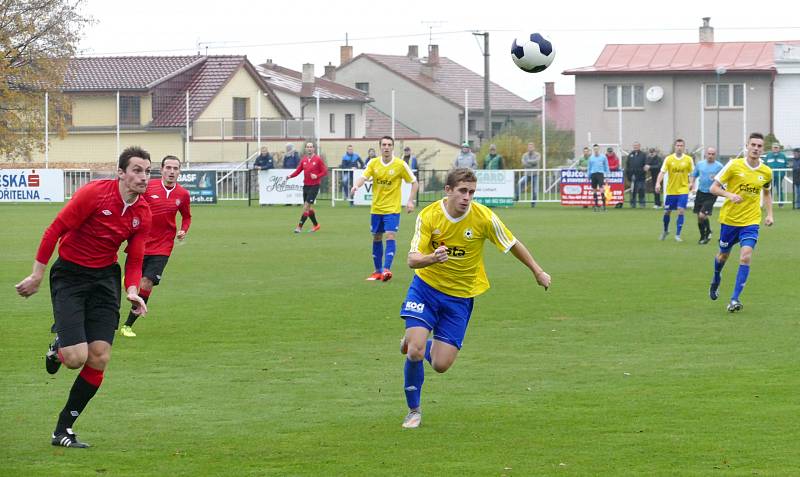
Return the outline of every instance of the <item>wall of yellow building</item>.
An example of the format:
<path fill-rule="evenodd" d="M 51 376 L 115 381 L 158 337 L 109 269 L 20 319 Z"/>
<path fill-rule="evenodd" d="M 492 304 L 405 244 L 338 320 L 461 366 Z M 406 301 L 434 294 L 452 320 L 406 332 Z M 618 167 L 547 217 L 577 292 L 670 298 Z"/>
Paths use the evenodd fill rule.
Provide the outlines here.
<path fill-rule="evenodd" d="M 72 96 L 72 125 L 76 127 L 101 126 L 116 126 L 116 93 L 106 93 L 104 94 L 91 94 L 93 95 L 81 94 Z"/>
<path fill-rule="evenodd" d="M 140 97 L 140 124 L 145 125 L 149 124 L 152 120 L 152 96 L 149 94 L 145 94 Z"/>
<path fill-rule="evenodd" d="M 260 94 L 261 96 L 261 118 L 277 118 L 282 116 L 269 99 L 264 97 L 258 84 L 242 66 L 213 100 L 197 119 L 204 120 L 224 118 L 229 119 L 233 118 L 233 97 L 249 98 L 248 111 L 248 117 L 256 117 L 258 110 L 257 102 Z"/>

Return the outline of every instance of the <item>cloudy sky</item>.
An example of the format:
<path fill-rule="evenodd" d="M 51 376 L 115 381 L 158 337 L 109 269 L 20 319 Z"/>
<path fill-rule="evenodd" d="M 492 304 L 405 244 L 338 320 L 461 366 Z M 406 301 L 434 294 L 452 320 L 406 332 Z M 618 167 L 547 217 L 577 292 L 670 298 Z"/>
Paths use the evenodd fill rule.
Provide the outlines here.
<path fill-rule="evenodd" d="M 219 54 L 245 54 L 255 65 L 269 58 L 278 64 L 300 71 L 303 63 L 315 63 L 317 76 L 322 75 L 325 63 L 338 64 L 340 47 L 348 36 L 355 53 L 405 54 L 409 44 L 417 44 L 422 55 L 431 40 L 440 47 L 440 54 L 482 74 L 483 62 L 481 48 L 472 31 L 490 31 L 491 80 L 528 100 L 540 96 L 544 81 L 555 81 L 557 93 L 574 93 L 573 77 L 561 75 L 564 70 L 593 64 L 604 45 L 612 43 L 645 43 L 696 42 L 702 17 L 710 15 L 716 41 L 800 40 L 800 28 L 797 21 L 800 8 L 790 2 L 760 1 L 756 11 L 754 2 L 678 0 L 666 2 L 635 1 L 595 2 L 567 0 L 547 2 L 496 0 L 489 2 L 410 0 L 402 2 L 384 2 L 357 0 L 304 0 L 292 2 L 252 2 L 240 0 L 209 2 L 139 0 L 135 3 L 112 0 L 87 0 L 83 10 L 96 21 L 86 29 L 80 48 L 84 55 L 180 55 L 200 53 Z M 517 69 L 510 58 L 510 46 L 514 38 L 537 31 L 550 38 L 556 51 L 555 61 L 545 73 L 529 74 Z"/>

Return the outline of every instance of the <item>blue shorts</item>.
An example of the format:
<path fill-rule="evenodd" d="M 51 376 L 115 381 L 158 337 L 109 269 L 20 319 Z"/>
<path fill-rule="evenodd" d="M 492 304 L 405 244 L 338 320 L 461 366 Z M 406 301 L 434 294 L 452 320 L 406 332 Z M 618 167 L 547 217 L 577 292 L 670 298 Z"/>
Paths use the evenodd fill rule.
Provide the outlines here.
<path fill-rule="evenodd" d="M 758 239 L 759 225 L 735 226 L 721 224 L 721 230 L 719 240 L 719 246 L 720 252 L 729 253 L 732 248 L 736 243 L 740 243 L 740 246 L 748 246 L 754 249 Z"/>
<path fill-rule="evenodd" d="M 371 214 L 371 233 L 397 232 L 399 229 L 400 216 L 399 212 L 394 214 Z"/>
<path fill-rule="evenodd" d="M 474 298 L 465 298 L 450 296 L 439 291 L 429 285 L 415 275 L 408 290 L 407 296 L 401 307 L 400 316 L 406 320 L 406 329 L 413 327 L 423 327 L 433 332 L 434 339 L 450 344 L 461 350 L 461 348 L 473 307 Z"/>
<path fill-rule="evenodd" d="M 688 201 L 688 194 L 680 194 L 678 195 L 667 195 L 664 204 L 665 210 L 675 210 L 679 208 L 686 209 Z"/>

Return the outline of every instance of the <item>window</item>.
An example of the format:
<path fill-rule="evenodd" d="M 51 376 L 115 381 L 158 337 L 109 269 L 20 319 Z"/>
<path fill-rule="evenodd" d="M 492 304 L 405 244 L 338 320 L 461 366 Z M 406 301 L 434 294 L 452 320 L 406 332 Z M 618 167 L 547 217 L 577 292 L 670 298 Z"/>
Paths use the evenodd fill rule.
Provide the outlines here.
<path fill-rule="evenodd" d="M 497 136 L 500 132 L 502 129 L 504 125 L 502 122 L 493 122 L 491 123 L 492 131 L 492 137 Z"/>
<path fill-rule="evenodd" d="M 468 121 L 468 131 L 469 133 L 473 133 L 476 132 L 476 121 L 473 119 L 469 120 Z"/>
<path fill-rule="evenodd" d="M 120 109 L 119 114 L 121 125 L 141 125 L 140 116 L 140 97 L 136 96 L 120 96 L 119 101 L 119 105 Z"/>
<path fill-rule="evenodd" d="M 714 83 L 705 85 L 705 104 L 706 108 L 716 108 L 719 104 L 719 108 L 743 108 L 744 104 L 744 84 L 735 84 Z"/>
<path fill-rule="evenodd" d="M 335 133 L 335 114 L 330 112 L 329 117 L 329 132 L 331 133 Z"/>
<path fill-rule="evenodd" d="M 354 136 L 355 114 L 345 114 L 345 138 L 353 138 Z"/>
<path fill-rule="evenodd" d="M 367 94 L 369 94 L 369 83 L 367 82 L 356 82 L 355 84 L 355 88 Z"/>
<path fill-rule="evenodd" d="M 620 107 L 623 109 L 640 109 L 644 107 L 644 85 L 606 85 L 605 89 L 606 93 L 606 109 L 619 109 Z M 618 102 L 621 98 L 621 105 Z"/>
<path fill-rule="evenodd" d="M 249 105 L 249 98 L 233 97 L 233 135 L 237 137 L 244 137 L 248 135 L 248 132 L 252 131 L 250 122 L 247 121 Z"/>

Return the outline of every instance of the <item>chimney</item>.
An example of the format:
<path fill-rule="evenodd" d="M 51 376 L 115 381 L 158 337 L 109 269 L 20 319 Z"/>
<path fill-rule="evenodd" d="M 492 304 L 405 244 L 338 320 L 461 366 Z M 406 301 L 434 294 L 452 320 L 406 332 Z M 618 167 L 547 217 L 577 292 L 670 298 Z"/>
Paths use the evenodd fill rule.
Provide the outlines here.
<path fill-rule="evenodd" d="M 418 58 L 418 45 L 409 45 L 408 47 L 408 51 L 407 56 L 408 58 L 413 60 Z"/>
<path fill-rule="evenodd" d="M 309 63 L 303 64 L 302 76 L 302 80 L 303 84 L 315 84 L 314 65 Z"/>
<path fill-rule="evenodd" d="M 555 82 L 545 82 L 545 101 L 549 101 L 555 98 L 554 83 Z"/>
<path fill-rule="evenodd" d="M 273 62 L 274 61 L 270 58 L 268 58 L 265 63 L 259 66 L 261 66 L 268 69 L 273 69 L 275 65 Z"/>
<path fill-rule="evenodd" d="M 703 25 L 699 29 L 699 39 L 700 43 L 714 43 L 714 29 L 710 25 L 710 17 L 702 17 Z"/>
<path fill-rule="evenodd" d="M 340 66 L 345 64 L 349 62 L 353 59 L 353 47 L 349 45 L 340 46 Z"/>
<path fill-rule="evenodd" d="M 336 67 L 329 62 L 329 64 L 324 67 L 325 69 L 324 78 L 331 81 L 335 81 L 335 77 Z"/>
<path fill-rule="evenodd" d="M 427 64 L 433 66 L 437 66 L 439 63 L 439 50 L 438 45 L 429 45 L 428 52 L 428 57 Z"/>

